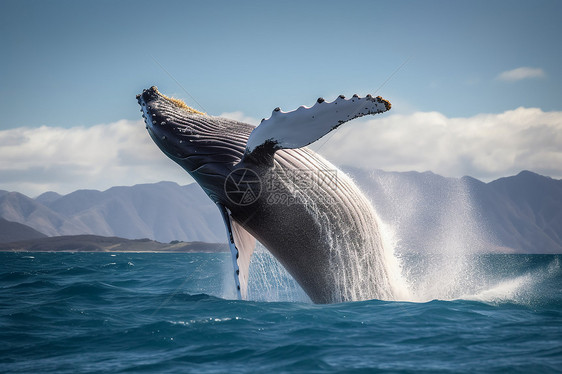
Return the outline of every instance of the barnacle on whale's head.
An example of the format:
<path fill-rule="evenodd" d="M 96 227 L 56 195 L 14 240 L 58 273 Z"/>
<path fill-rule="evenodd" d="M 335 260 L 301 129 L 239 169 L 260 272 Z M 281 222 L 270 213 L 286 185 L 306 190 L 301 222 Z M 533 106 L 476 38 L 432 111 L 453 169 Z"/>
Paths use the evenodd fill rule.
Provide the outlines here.
<path fill-rule="evenodd" d="M 178 108 L 185 110 L 189 113 L 194 114 L 206 115 L 206 113 L 197 110 L 187 105 L 183 100 L 176 98 L 167 96 L 159 92 L 157 86 L 153 86 L 148 89 L 143 91 L 143 93 L 136 96 L 137 100 L 141 100 L 141 96 L 144 96 L 146 100 L 158 97 L 169 102 Z"/>

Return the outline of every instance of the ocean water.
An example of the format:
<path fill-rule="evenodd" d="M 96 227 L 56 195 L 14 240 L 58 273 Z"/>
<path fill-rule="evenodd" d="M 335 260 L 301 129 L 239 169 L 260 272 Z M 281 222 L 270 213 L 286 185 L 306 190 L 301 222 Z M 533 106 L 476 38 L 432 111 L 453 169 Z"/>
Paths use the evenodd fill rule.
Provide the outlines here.
<path fill-rule="evenodd" d="M 264 252 L 258 252 L 252 266 L 249 292 L 251 301 L 235 301 L 229 254 L 81 253 L 0 253 L 0 372 L 5 373 L 292 373 L 365 373 L 378 372 L 401 373 L 562 373 L 562 286 L 561 255 L 479 255 L 463 262 L 471 265 L 438 273 L 440 259 L 419 255 L 402 258 L 406 291 L 401 301 L 375 300 L 315 306 L 293 281 Z"/>

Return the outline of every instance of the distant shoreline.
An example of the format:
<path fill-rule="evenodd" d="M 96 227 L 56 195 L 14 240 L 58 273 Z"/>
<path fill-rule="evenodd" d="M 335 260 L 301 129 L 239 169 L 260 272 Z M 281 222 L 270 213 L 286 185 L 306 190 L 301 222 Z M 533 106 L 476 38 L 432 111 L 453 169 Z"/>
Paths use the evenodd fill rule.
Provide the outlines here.
<path fill-rule="evenodd" d="M 92 235 L 74 235 L 72 236 L 61 236 L 49 237 L 6 243 L 0 243 L 0 252 L 113 252 L 134 253 L 138 252 L 157 253 L 212 253 L 229 252 L 227 243 L 186 242 L 176 241 L 169 243 L 162 243 L 148 239 L 127 239 L 116 237 L 108 237 Z"/>

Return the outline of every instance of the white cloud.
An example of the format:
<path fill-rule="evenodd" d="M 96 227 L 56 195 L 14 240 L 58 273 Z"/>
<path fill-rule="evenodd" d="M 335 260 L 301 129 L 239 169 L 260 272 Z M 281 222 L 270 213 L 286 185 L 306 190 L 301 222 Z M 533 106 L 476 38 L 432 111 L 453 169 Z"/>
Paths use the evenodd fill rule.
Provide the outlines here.
<path fill-rule="evenodd" d="M 539 68 L 523 67 L 518 68 L 500 73 L 497 77 L 497 79 L 505 81 L 517 81 L 525 79 L 534 78 L 541 78 L 546 75 L 544 71 Z"/>
<path fill-rule="evenodd" d="M 162 153 L 149 137 L 142 121 L 123 121 L 87 127 L 62 128 L 58 127 L 20 128 L 0 131 L 0 189 L 22 192 L 32 196 L 51 190 L 61 193 L 67 193 L 77 189 L 106 189 L 115 185 L 129 185 L 169 180 L 184 184 L 193 181 L 188 175 Z"/>
<path fill-rule="evenodd" d="M 249 116 L 246 116 L 243 112 L 239 111 L 234 111 L 236 112 L 225 112 L 219 115 L 219 116 L 246 123 L 256 126 L 261 122 L 257 119 Z"/>
<path fill-rule="evenodd" d="M 438 112 L 416 112 L 412 114 L 380 115 L 347 123 L 331 135 L 312 146 L 336 164 L 391 171 L 430 170 L 446 176 L 470 175 L 485 180 L 511 175 L 526 169 L 557 178 L 562 178 L 562 112 L 547 112 L 534 108 L 520 108 L 498 114 L 482 114 L 467 118 L 449 118 Z M 89 127 L 61 128 L 57 127 L 19 128 L 0 131 L 0 189 L 19 191 L 33 197 L 50 189 L 63 194 L 82 188 L 103 190 L 115 185 L 129 185 L 169 180 L 184 184 L 192 182 L 188 174 L 163 154 L 149 137 L 141 121 L 123 121 Z M 242 112 L 234 116 L 240 120 L 251 122 Z"/>
<path fill-rule="evenodd" d="M 498 114 L 482 114 L 467 118 L 449 118 L 437 112 L 419 112 L 408 115 L 390 115 L 343 125 L 323 147 L 322 141 L 318 142 L 322 147 L 318 151 L 336 164 L 391 171 L 422 171 L 429 170 L 445 176 L 457 177 L 468 175 L 484 180 L 489 180 L 514 174 L 525 169 L 558 178 L 562 178 L 562 112 L 547 112 L 534 108 L 520 108 Z"/>

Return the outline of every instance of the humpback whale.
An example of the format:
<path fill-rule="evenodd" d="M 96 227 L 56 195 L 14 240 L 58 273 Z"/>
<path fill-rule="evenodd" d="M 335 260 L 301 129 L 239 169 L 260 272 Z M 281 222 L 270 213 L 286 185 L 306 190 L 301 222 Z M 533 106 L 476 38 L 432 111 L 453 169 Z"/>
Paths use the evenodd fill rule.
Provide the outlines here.
<path fill-rule="evenodd" d="M 294 278 L 314 303 L 330 303 L 359 300 L 392 298 L 389 276 L 386 271 L 382 240 L 379 232 L 376 214 L 368 201 L 351 179 L 322 157 L 306 147 L 346 122 L 362 116 L 382 113 L 391 109 L 391 104 L 380 97 L 354 95 L 348 99 L 341 95 L 330 103 L 321 98 L 311 107 L 302 106 L 292 112 L 285 112 L 277 108 L 256 127 L 234 120 L 207 115 L 190 107 L 182 101 L 162 94 L 154 85 L 137 96 L 149 135 L 164 153 L 189 173 L 217 206 L 223 218 L 234 264 L 234 277 L 239 298 L 246 299 L 249 265 L 257 240 L 277 259 Z"/>

